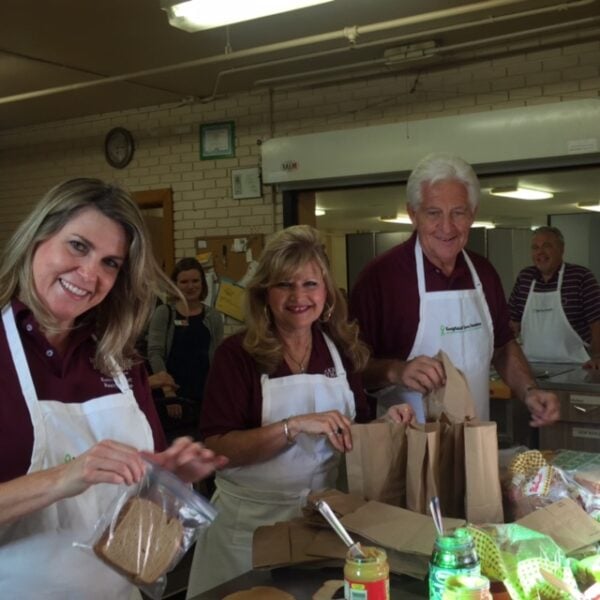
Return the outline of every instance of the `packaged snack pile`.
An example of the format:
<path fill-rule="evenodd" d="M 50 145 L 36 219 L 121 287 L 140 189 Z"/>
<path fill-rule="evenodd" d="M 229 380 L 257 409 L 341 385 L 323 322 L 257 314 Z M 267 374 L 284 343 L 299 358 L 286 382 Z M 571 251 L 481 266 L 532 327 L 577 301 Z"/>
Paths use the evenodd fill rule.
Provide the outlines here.
<path fill-rule="evenodd" d="M 518 454 L 511 463 L 508 469 L 508 475 L 504 482 L 504 493 L 507 504 L 507 520 L 516 520 L 539 508 L 547 506 L 564 498 L 571 498 L 580 504 L 589 515 L 600 521 L 600 464 L 588 462 L 585 466 L 572 469 L 561 468 L 560 464 L 569 465 L 569 457 L 563 457 L 560 452 L 550 465 L 542 453 L 534 449 Z"/>

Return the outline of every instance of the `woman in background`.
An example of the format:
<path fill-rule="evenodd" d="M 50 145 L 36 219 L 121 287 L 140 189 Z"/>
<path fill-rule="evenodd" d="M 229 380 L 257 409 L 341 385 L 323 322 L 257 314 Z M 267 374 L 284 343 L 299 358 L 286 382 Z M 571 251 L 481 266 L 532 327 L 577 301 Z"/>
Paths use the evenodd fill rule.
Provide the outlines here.
<path fill-rule="evenodd" d="M 148 359 L 152 373 L 156 376 L 167 373 L 174 380 L 175 386 L 167 385 L 163 387 L 168 418 L 165 423 L 168 434 L 171 426 L 179 427 L 183 420 L 196 429 L 203 397 L 206 379 L 209 367 L 216 348 L 223 338 L 223 320 L 221 314 L 203 303 L 208 293 L 205 273 L 200 263 L 194 258 L 183 258 L 175 265 L 171 278 L 185 299 L 177 298 L 170 303 L 159 305 L 154 311 L 148 330 Z M 185 415 L 183 406 L 178 402 L 169 403 L 168 398 L 176 395 L 191 401 L 191 414 Z"/>
<path fill-rule="evenodd" d="M 352 448 L 350 428 L 353 420 L 366 421 L 370 416 L 359 373 L 368 360 L 368 349 L 359 341 L 357 325 L 348 323 L 346 303 L 332 278 L 325 249 L 317 231 L 309 226 L 294 226 L 277 233 L 262 253 L 257 269 L 247 288 L 246 329 L 224 341 L 218 349 L 208 379 L 200 425 L 201 435 L 208 447 L 230 458 L 230 467 L 217 474 L 214 502 L 220 513 L 197 545 L 191 571 L 188 598 L 252 569 L 252 536 L 256 527 L 298 517 L 309 492 L 335 487 L 341 454 Z M 409 421 L 413 414 L 407 405 L 391 407 L 387 416 L 397 421 Z"/>
<path fill-rule="evenodd" d="M 0 270 L 0 305 L 3 311 L 0 326 L 0 456 L 0 598 L 71 598 L 127 600 L 135 590 L 129 582 L 92 555 L 73 547 L 72 542 L 89 539 L 97 522 L 119 492 L 114 484 L 132 484 L 141 480 L 144 470 L 143 456 L 171 470 L 188 482 L 198 481 L 226 462 L 190 439 L 180 437 L 168 450 L 153 403 L 144 366 L 136 363 L 135 343 L 154 304 L 155 292 L 172 287 L 155 262 L 140 211 L 125 191 L 96 179 L 79 178 L 62 183 L 49 191 L 8 241 Z"/>

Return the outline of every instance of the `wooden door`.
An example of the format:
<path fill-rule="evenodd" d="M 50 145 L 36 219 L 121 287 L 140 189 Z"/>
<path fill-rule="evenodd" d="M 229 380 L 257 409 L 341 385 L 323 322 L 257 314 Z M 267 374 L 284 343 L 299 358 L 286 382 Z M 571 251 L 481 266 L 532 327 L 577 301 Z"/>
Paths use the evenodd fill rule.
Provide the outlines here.
<path fill-rule="evenodd" d="M 150 234 L 154 254 L 156 259 L 166 273 L 170 274 L 175 264 L 173 214 L 173 205 L 172 190 L 168 188 L 135 192 L 131 195 L 142 211 Z"/>

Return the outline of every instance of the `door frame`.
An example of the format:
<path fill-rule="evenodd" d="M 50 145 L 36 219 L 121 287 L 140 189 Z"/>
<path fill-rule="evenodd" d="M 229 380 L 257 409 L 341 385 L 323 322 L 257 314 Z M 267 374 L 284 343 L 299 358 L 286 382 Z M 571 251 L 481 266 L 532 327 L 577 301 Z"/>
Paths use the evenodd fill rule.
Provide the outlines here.
<path fill-rule="evenodd" d="M 171 188 L 161 188 L 163 189 L 148 190 L 133 192 L 132 197 L 136 203 L 141 209 L 162 208 L 164 226 L 163 233 L 163 238 L 165 249 L 165 273 L 171 273 L 175 263 L 174 238 L 173 199 L 173 193 Z"/>

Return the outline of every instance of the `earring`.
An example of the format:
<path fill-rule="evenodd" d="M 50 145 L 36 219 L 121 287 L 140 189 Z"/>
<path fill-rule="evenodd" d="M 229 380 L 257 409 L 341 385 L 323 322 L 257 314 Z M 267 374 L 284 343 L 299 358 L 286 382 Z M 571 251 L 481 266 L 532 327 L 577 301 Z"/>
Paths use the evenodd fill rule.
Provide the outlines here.
<path fill-rule="evenodd" d="M 265 304 L 263 309 L 265 320 L 269 326 L 271 323 L 271 314 L 269 308 L 267 304 Z"/>
<path fill-rule="evenodd" d="M 327 306 L 327 304 L 324 308 L 319 320 L 321 323 L 325 323 L 329 321 L 331 318 L 334 308 L 335 305 Z"/>

